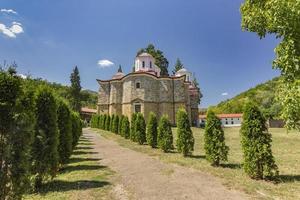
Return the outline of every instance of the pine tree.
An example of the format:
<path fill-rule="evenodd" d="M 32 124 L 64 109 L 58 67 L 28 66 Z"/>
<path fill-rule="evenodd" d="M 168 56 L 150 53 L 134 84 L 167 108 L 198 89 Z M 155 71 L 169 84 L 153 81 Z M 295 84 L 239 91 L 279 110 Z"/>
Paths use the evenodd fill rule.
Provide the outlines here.
<path fill-rule="evenodd" d="M 140 145 L 144 144 L 146 141 L 146 127 L 144 118 L 142 114 L 143 113 L 138 113 L 135 121 L 135 128 L 134 133 L 135 131 L 136 140 Z"/>
<path fill-rule="evenodd" d="M 169 121 L 167 116 L 162 116 L 159 122 L 158 131 L 158 147 L 164 151 L 164 152 L 168 152 L 173 149 L 173 137 L 172 132 L 171 125 L 170 121 Z"/>
<path fill-rule="evenodd" d="M 110 125 L 110 131 L 113 132 L 113 124 L 115 116 L 114 113 L 111 118 Z"/>
<path fill-rule="evenodd" d="M 224 132 L 222 128 L 222 124 L 220 120 L 215 114 L 212 110 L 208 110 L 206 124 L 205 129 L 204 142 L 205 142 L 204 146 L 206 154 L 206 159 L 214 166 L 219 166 L 221 160 L 222 161 L 227 161 L 229 148 L 225 143 L 225 139 Z"/>
<path fill-rule="evenodd" d="M 79 71 L 77 66 L 76 65 L 72 72 L 70 77 L 71 85 L 70 91 L 71 97 L 71 105 L 73 109 L 74 110 L 80 113 L 81 107 L 81 89 L 80 78 Z"/>
<path fill-rule="evenodd" d="M 184 66 L 179 58 L 177 58 L 174 68 L 173 73 L 174 76 L 178 70 L 179 72 L 179 70 L 184 68 Z"/>
<path fill-rule="evenodd" d="M 109 129 L 110 127 L 110 119 L 111 121 L 110 115 L 107 115 L 106 121 L 105 124 L 105 129 L 104 127 L 105 130 L 110 131 Z"/>
<path fill-rule="evenodd" d="M 190 123 L 187 112 L 183 109 L 179 109 L 176 116 L 177 128 L 177 138 L 176 142 L 177 150 L 185 156 L 189 155 L 194 149 L 194 139 L 192 131 L 190 125 Z"/>
<path fill-rule="evenodd" d="M 122 134 L 121 132 L 122 136 L 126 139 L 129 139 L 130 137 L 130 127 L 129 120 L 127 116 L 125 116 L 122 121 Z"/>
<path fill-rule="evenodd" d="M 32 154 L 34 159 L 33 166 L 33 174 L 35 174 L 35 185 L 36 189 L 40 188 L 42 183 L 49 175 L 53 178 L 56 174 L 58 170 L 59 159 L 58 148 L 59 140 L 59 136 L 57 124 L 57 107 L 56 100 L 52 92 L 49 88 L 45 87 L 41 87 L 37 92 L 36 97 L 36 107 L 35 111 L 37 120 L 35 130 L 35 134 Z"/>
<path fill-rule="evenodd" d="M 124 118 L 124 117 L 122 114 L 121 117 L 119 119 L 118 132 L 118 134 L 124 137 L 124 135 L 122 135 L 122 122 Z"/>
<path fill-rule="evenodd" d="M 58 102 L 57 117 L 57 121 L 59 133 L 59 143 L 58 147 L 59 157 L 59 161 L 62 165 L 63 164 L 67 163 L 68 160 L 71 155 L 72 151 L 72 142 L 73 144 L 72 138 L 73 140 L 72 134 L 72 130 L 71 113 L 69 108 L 67 104 L 61 100 Z"/>
<path fill-rule="evenodd" d="M 137 117 L 137 113 L 133 113 L 131 117 L 131 121 L 130 126 L 131 124 L 130 129 L 130 139 L 134 142 L 136 142 L 136 138 L 135 127 L 135 121 Z"/>
<path fill-rule="evenodd" d="M 119 117 L 117 114 L 114 119 L 113 126 L 113 128 L 112 132 L 116 134 L 118 134 L 118 129 L 119 121 Z"/>
<path fill-rule="evenodd" d="M 266 125 L 266 121 L 263 115 L 257 106 L 250 102 L 246 104 L 244 109 L 242 126 L 240 130 L 241 136 L 241 141 L 243 152 L 243 157 L 244 161 L 243 166 L 244 170 L 251 178 L 256 179 L 268 179 L 278 175 L 278 168 L 275 162 L 272 152 L 271 145 L 272 141 L 272 137 L 268 130 Z"/>
<path fill-rule="evenodd" d="M 150 112 L 146 130 L 146 136 L 147 144 L 151 146 L 153 148 L 155 148 L 157 145 L 157 129 L 158 124 L 156 116 L 153 112 Z"/>

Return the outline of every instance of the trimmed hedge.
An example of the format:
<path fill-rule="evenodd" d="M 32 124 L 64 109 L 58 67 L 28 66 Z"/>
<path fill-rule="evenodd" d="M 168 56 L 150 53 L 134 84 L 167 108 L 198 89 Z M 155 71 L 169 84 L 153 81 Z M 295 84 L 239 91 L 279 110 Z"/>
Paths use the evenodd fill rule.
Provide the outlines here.
<path fill-rule="evenodd" d="M 157 129 L 158 124 L 156 116 L 152 111 L 149 115 L 149 118 L 146 129 L 146 136 L 147 144 L 151 146 L 153 148 L 157 147 Z"/>
<path fill-rule="evenodd" d="M 167 116 L 163 115 L 165 116 L 162 116 L 159 122 L 158 131 L 158 147 L 164 151 L 164 152 L 168 152 L 173 149 L 173 136 L 172 132 L 171 125 L 170 121 L 169 121 Z"/>
<path fill-rule="evenodd" d="M 145 143 L 146 141 L 146 126 L 144 118 L 142 114 L 143 113 L 138 113 L 134 124 L 134 129 L 136 130 L 134 130 L 136 138 L 136 142 L 141 145 Z"/>
<path fill-rule="evenodd" d="M 130 137 L 130 125 L 128 117 L 125 116 L 122 121 L 122 129 L 121 134 L 125 139 L 129 139 Z"/>

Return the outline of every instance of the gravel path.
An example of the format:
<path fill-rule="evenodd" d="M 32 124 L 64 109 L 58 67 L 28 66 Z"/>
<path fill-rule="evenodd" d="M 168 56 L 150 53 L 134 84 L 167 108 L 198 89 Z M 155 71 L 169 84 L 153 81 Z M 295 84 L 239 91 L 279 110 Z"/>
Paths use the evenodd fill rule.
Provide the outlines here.
<path fill-rule="evenodd" d="M 193 200 L 226 199 L 235 200 L 247 199 L 247 196 L 241 192 L 233 190 L 229 190 L 222 185 L 218 179 L 211 175 L 206 174 L 196 170 L 172 164 L 168 164 L 144 154 L 119 146 L 116 142 L 106 139 L 89 129 L 84 129 L 84 136 L 93 142 L 93 151 L 98 152 L 94 155 L 102 159 L 100 163 L 106 165 L 117 173 L 120 177 L 113 191 L 115 199 L 124 199 L 153 200 L 180 200 L 184 199 Z"/>

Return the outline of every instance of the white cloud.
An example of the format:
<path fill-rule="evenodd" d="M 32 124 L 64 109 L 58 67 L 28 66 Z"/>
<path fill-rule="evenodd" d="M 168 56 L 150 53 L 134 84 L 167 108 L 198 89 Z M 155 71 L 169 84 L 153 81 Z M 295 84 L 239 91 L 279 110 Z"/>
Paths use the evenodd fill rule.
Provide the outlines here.
<path fill-rule="evenodd" d="M 11 9 L 1 9 L 0 11 L 5 13 L 12 14 L 17 14 L 17 12 Z"/>
<path fill-rule="evenodd" d="M 16 38 L 17 35 L 24 32 L 23 27 L 22 29 L 22 24 L 17 22 L 13 22 L 11 27 L 8 27 L 4 24 L 0 23 L 0 34 L 1 32 L 5 35 L 11 38 Z"/>
<path fill-rule="evenodd" d="M 108 60 L 104 59 L 103 60 L 99 60 L 98 63 L 98 64 L 100 67 L 101 68 L 105 68 L 110 67 L 114 65 L 114 63 Z"/>
<path fill-rule="evenodd" d="M 19 74 L 17 75 L 23 79 L 27 79 L 27 76 L 23 74 Z"/>
<path fill-rule="evenodd" d="M 225 92 L 220 95 L 224 96 L 226 96 L 230 95 L 226 92 Z"/>

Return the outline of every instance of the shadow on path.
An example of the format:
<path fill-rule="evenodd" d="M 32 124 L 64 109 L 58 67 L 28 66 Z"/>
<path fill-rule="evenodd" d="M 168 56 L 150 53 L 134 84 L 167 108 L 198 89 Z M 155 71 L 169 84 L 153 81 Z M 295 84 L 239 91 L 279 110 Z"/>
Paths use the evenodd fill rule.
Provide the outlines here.
<path fill-rule="evenodd" d="M 300 182 L 300 175 L 279 175 L 278 178 L 279 180 L 279 184 L 280 182 L 283 183 L 298 182 Z"/>
<path fill-rule="evenodd" d="M 68 166 L 64 168 L 63 167 L 60 171 L 61 174 L 66 173 L 73 172 L 71 171 L 86 170 L 98 170 L 107 168 L 106 166 L 92 165 L 78 165 L 74 166 Z"/>
<path fill-rule="evenodd" d="M 99 161 L 102 159 L 98 158 L 85 158 L 73 157 L 69 159 L 68 164 L 80 162 L 97 161 Z"/>
<path fill-rule="evenodd" d="M 74 150 L 73 155 L 77 155 L 90 154 L 98 154 L 98 152 L 84 151 L 75 151 Z"/>

